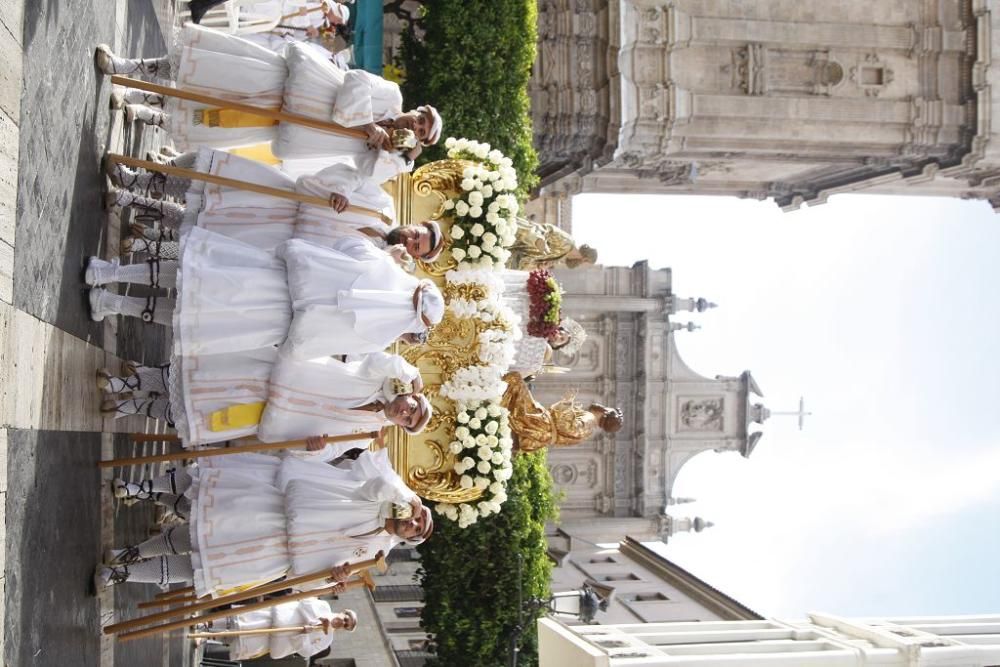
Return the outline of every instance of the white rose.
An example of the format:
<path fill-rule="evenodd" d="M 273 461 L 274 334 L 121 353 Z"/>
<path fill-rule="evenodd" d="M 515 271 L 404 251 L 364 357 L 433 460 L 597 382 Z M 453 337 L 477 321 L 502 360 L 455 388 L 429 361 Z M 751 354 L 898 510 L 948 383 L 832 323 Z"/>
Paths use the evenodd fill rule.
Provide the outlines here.
<path fill-rule="evenodd" d="M 490 462 L 495 465 L 501 465 L 504 460 L 504 455 L 498 451 L 493 454 L 490 459 Z"/>
<path fill-rule="evenodd" d="M 474 207 L 477 207 L 482 205 L 484 201 L 483 193 L 476 191 L 469 193 L 468 200 L 469 204 Z"/>
<path fill-rule="evenodd" d="M 464 230 L 458 225 L 454 225 L 451 229 L 451 236 L 455 239 L 459 239 L 463 238 L 464 234 Z"/>
<path fill-rule="evenodd" d="M 463 201 L 458 201 L 455 205 L 455 212 L 458 216 L 462 217 L 467 215 L 469 211 L 469 207 L 467 203 Z"/>
<path fill-rule="evenodd" d="M 484 490 L 488 488 L 490 481 L 487 477 L 477 476 L 474 481 L 474 484 L 477 489 Z"/>
<path fill-rule="evenodd" d="M 465 258 L 466 254 L 465 250 L 461 248 L 455 248 L 451 251 L 453 256 L 457 261 L 461 261 Z"/>
<path fill-rule="evenodd" d="M 494 214 L 499 212 L 501 208 L 501 204 L 496 200 L 495 200 L 489 204 L 487 208 L 488 212 L 494 213 Z"/>
<path fill-rule="evenodd" d="M 505 179 L 503 181 L 505 189 L 512 191 L 517 189 L 517 181 L 513 179 Z M 511 209 L 515 209 L 516 213 L 516 202 L 510 206 Z"/>
<path fill-rule="evenodd" d="M 453 465 L 453 471 L 457 474 L 461 475 L 465 473 L 467 469 L 465 465 L 460 460 Z"/>
<path fill-rule="evenodd" d="M 495 417 L 502 415 L 502 410 L 500 406 L 494 403 L 493 403 L 488 406 L 487 410 L 489 415 Z"/>
<path fill-rule="evenodd" d="M 500 219 L 496 212 L 492 210 L 486 213 L 485 219 L 487 222 L 496 225 L 500 220 Z"/>
<path fill-rule="evenodd" d="M 499 424 L 495 421 L 491 421 L 485 425 L 485 429 L 486 433 L 490 435 L 494 435 L 499 429 Z"/>
<path fill-rule="evenodd" d="M 508 168 L 512 168 L 513 162 L 511 158 L 505 156 L 501 159 L 500 163 L 501 167 Z"/>
<path fill-rule="evenodd" d="M 462 443 L 465 448 L 471 448 L 476 446 L 476 442 L 475 438 L 470 435 L 462 439 Z"/>
<path fill-rule="evenodd" d="M 475 438 L 476 445 L 480 446 L 480 447 L 488 445 L 487 436 L 484 434 L 478 434 Z"/>
<path fill-rule="evenodd" d="M 476 470 L 484 475 L 489 473 L 491 470 L 491 464 L 487 461 L 484 460 L 479 462 L 476 466 Z"/>
<path fill-rule="evenodd" d="M 478 510 L 482 516 L 488 516 L 491 512 L 492 509 L 490 504 L 486 501 L 482 501 L 477 504 Z"/>
<path fill-rule="evenodd" d="M 484 244 L 491 246 L 495 244 L 498 238 L 493 232 L 488 231 L 482 236 Z"/>
<path fill-rule="evenodd" d="M 475 237 L 481 237 L 485 231 L 484 226 L 480 223 L 476 223 L 470 228 L 470 233 Z"/>
<path fill-rule="evenodd" d="M 485 185 L 482 189 L 482 195 L 487 198 L 492 197 L 494 193 L 494 187 L 490 185 Z"/>
<path fill-rule="evenodd" d="M 481 217 L 483 213 L 483 209 L 479 206 L 472 206 L 469 210 L 469 216 L 475 219 Z"/>
<path fill-rule="evenodd" d="M 471 259 L 475 259 L 479 257 L 482 253 L 480 247 L 476 246 L 470 246 L 468 254 Z"/>
<path fill-rule="evenodd" d="M 493 450 L 484 443 L 484 444 L 477 449 L 477 457 L 481 460 L 490 460 L 493 454 Z"/>
<path fill-rule="evenodd" d="M 469 419 L 469 415 L 464 411 L 460 411 L 457 416 L 457 421 L 463 424 L 468 423 Z"/>
<path fill-rule="evenodd" d="M 489 153 L 490 148 L 488 144 L 482 144 L 477 146 L 473 152 L 476 157 L 482 159 L 486 159 Z"/>
<path fill-rule="evenodd" d="M 474 186 L 474 180 L 471 178 L 466 178 L 461 181 L 460 187 L 465 191 L 469 191 L 473 190 Z"/>
<path fill-rule="evenodd" d="M 502 160 L 504 156 L 502 152 L 496 149 L 489 151 L 488 156 L 489 160 L 494 163 L 499 164 Z"/>
<path fill-rule="evenodd" d="M 462 175 L 464 179 L 471 179 L 475 178 L 477 171 L 472 167 L 468 167 L 463 170 Z"/>
<path fill-rule="evenodd" d="M 495 447 L 499 445 L 499 439 L 494 435 L 490 435 L 486 437 L 487 442 L 485 443 L 491 447 Z"/>
<path fill-rule="evenodd" d="M 480 406 L 475 412 L 475 417 L 478 419 L 483 420 L 487 418 L 488 414 L 488 410 L 484 407 Z"/>
<path fill-rule="evenodd" d="M 469 425 L 470 429 L 480 429 L 481 427 L 481 422 L 479 419 L 473 418 L 469 420 Z"/>
<path fill-rule="evenodd" d="M 473 483 L 473 478 L 468 475 L 463 474 L 460 479 L 460 484 L 461 488 L 465 489 L 469 489 L 473 487 L 474 481 Z"/>
<path fill-rule="evenodd" d="M 445 148 L 450 149 L 454 148 L 458 140 L 454 137 L 448 137 L 445 142 Z"/>
<path fill-rule="evenodd" d="M 455 436 L 460 440 L 462 440 L 467 437 L 470 433 L 469 429 L 465 426 L 461 426 L 456 428 L 455 432 Z"/>
<path fill-rule="evenodd" d="M 461 462 L 466 469 L 470 468 L 474 466 L 476 462 L 470 457 L 466 455 Z"/>
<path fill-rule="evenodd" d="M 451 210 L 455 208 L 455 204 L 454 200 L 448 199 L 444 204 L 445 211 L 446 210 Z"/>
<path fill-rule="evenodd" d="M 507 495 L 505 490 L 501 490 L 500 492 L 494 495 L 493 502 L 500 504 L 505 503 L 507 499 Z"/>
<path fill-rule="evenodd" d="M 461 452 L 464 447 L 462 442 L 458 441 L 454 441 L 449 445 L 449 449 L 452 454 L 457 454 Z"/>

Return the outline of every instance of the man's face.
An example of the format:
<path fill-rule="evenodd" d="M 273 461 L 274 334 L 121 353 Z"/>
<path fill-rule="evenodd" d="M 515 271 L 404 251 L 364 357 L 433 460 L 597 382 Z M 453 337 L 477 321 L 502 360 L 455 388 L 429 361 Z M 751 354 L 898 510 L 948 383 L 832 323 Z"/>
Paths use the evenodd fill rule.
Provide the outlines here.
<path fill-rule="evenodd" d="M 421 511 L 417 513 L 412 517 L 408 519 L 394 519 L 394 534 L 405 540 L 414 540 L 420 537 L 424 533 L 426 526 L 426 512 Z"/>
<path fill-rule="evenodd" d="M 549 342 L 553 349 L 557 349 L 567 344 L 570 338 L 569 334 L 560 326 L 555 334 L 552 335 Z"/>
<path fill-rule="evenodd" d="M 407 251 L 412 257 L 419 258 L 424 258 L 432 252 L 430 231 L 424 225 L 409 225 L 400 229 L 400 236 Z"/>
<path fill-rule="evenodd" d="M 401 115 L 395 119 L 397 127 L 409 129 L 414 132 L 415 136 L 421 144 L 427 144 L 433 125 L 433 118 L 430 112 L 420 112 L 413 110 Z"/>
<path fill-rule="evenodd" d="M 419 422 L 422 415 L 419 402 L 412 394 L 404 394 L 396 397 L 387 404 L 384 409 L 385 416 L 393 423 L 408 429 L 414 428 Z"/>
<path fill-rule="evenodd" d="M 356 625 L 354 618 L 346 614 L 337 614 L 331 617 L 331 623 L 332 627 L 349 631 L 353 630 Z"/>

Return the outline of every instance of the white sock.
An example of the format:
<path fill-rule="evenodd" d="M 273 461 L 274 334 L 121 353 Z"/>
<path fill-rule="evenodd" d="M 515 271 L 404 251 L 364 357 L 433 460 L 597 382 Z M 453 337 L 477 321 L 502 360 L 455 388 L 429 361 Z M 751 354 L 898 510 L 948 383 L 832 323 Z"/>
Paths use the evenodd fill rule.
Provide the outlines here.
<path fill-rule="evenodd" d="M 115 273 L 115 281 L 119 282 L 154 286 L 155 287 L 172 288 L 176 287 L 176 278 L 178 270 L 178 262 L 170 260 L 161 260 L 152 258 L 144 262 L 126 265 L 119 265 Z"/>
<path fill-rule="evenodd" d="M 160 556 L 178 555 L 190 553 L 192 548 L 189 525 L 185 525 L 169 527 L 160 534 L 153 537 L 138 545 L 139 555 L 145 559 Z"/>
<path fill-rule="evenodd" d="M 193 583 L 193 569 L 191 557 L 187 555 L 167 555 L 144 560 L 127 566 L 129 582 L 146 583 L 153 583 L 162 586 L 175 583 Z"/>
<path fill-rule="evenodd" d="M 118 314 L 144 319 L 144 312 L 152 313 L 150 321 L 167 326 L 172 326 L 172 318 L 176 301 L 172 299 L 154 296 L 146 298 L 116 295 L 111 294 L 112 299 L 118 303 L 109 302 L 109 306 Z"/>
<path fill-rule="evenodd" d="M 185 468 L 180 468 L 166 473 L 152 480 L 152 491 L 157 492 L 181 495 L 191 486 L 192 478 Z"/>

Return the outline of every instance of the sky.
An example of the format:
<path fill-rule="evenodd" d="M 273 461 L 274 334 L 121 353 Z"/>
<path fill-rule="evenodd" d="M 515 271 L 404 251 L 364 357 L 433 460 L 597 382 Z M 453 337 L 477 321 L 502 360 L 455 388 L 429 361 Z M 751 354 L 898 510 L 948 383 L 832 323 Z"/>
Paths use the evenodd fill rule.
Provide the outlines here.
<path fill-rule="evenodd" d="M 690 368 L 708 377 L 751 370 L 770 410 L 796 410 L 800 394 L 811 412 L 801 433 L 794 417 L 771 417 L 751 459 L 732 452 L 700 454 L 684 466 L 675 483 L 674 496 L 695 497 L 698 502 L 675 507 L 675 514 L 705 517 L 717 524 L 700 534 L 676 536 L 662 550 L 663 554 L 763 615 L 792 618 L 814 610 L 847 616 L 1000 613 L 1000 219 L 986 203 L 937 198 L 839 194 L 823 205 L 783 214 L 773 203 L 718 197 L 587 194 L 573 199 L 573 234 L 578 242 L 597 246 L 603 265 L 628 265 L 647 258 L 653 268 L 671 267 L 674 294 L 714 300 L 720 308 L 675 320 L 693 320 L 704 328 L 676 334 L 678 349 Z"/>

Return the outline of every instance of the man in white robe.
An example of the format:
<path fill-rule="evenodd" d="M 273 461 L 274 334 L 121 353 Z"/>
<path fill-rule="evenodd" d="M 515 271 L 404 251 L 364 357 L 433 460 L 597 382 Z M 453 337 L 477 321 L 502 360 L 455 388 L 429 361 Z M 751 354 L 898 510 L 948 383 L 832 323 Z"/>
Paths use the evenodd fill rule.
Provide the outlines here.
<path fill-rule="evenodd" d="M 243 35 L 243 38 L 277 53 L 281 53 L 288 44 L 295 42 L 304 43 L 316 49 L 322 57 L 330 59 L 338 49 L 329 50 L 325 47 L 334 45 L 331 33 L 338 32 L 338 26 L 346 26 L 350 18 L 350 10 L 347 6 L 331 0 L 314 1 L 300 0 L 271 0 L 267 2 L 256 2 L 252 9 L 255 14 L 269 16 L 277 15 L 281 17 L 276 28 L 266 32 Z"/>
<path fill-rule="evenodd" d="M 239 606 L 234 609 L 235 615 L 204 629 L 197 625 L 196 630 L 209 632 L 248 631 L 281 628 L 310 627 L 308 631 L 293 631 L 278 633 L 242 635 L 232 636 L 220 635 L 216 640 L 229 646 L 229 660 L 249 660 L 265 656 L 276 659 L 296 654 L 303 657 L 309 657 L 317 654 L 331 646 L 337 631 L 353 632 L 357 625 L 357 615 L 350 609 L 334 613 L 329 603 L 318 598 L 308 598 L 303 600 L 281 603 L 269 608 L 240 613 Z"/>
<path fill-rule="evenodd" d="M 279 256 L 285 261 L 293 311 L 293 322 L 283 346 L 288 355 L 300 359 L 310 359 L 328 355 L 334 339 L 338 349 L 350 350 L 341 354 L 360 355 L 384 350 L 403 334 L 423 334 L 443 319 L 445 308 L 443 295 L 431 281 L 418 279 L 402 271 L 392 258 L 360 238 L 341 238 L 328 249 L 295 238 L 279 247 Z M 330 261 L 333 253 L 339 254 L 339 261 Z"/>
<path fill-rule="evenodd" d="M 380 171 L 386 178 L 412 169 L 412 161 L 419 153 L 419 146 L 400 154 L 395 148 L 390 134 L 396 129 L 411 130 L 421 145 L 433 145 L 439 140 L 443 126 L 439 113 L 429 105 L 404 113 L 398 85 L 360 70 L 343 71 L 304 44 L 290 43 L 281 55 L 241 38 L 186 24 L 179 35 L 179 48 L 169 57 L 142 59 L 119 58 L 105 45 L 97 46 L 96 63 L 107 74 L 140 74 L 176 80 L 177 86 L 259 107 L 281 110 L 364 130 L 365 139 L 324 132 L 227 109 L 214 108 L 174 97 L 161 99 L 165 112 L 143 105 L 126 105 L 126 119 L 168 128 L 176 144 L 185 149 L 196 146 L 235 147 L 273 141 L 272 150 L 278 158 L 353 158 L 365 175 L 374 176 L 378 162 L 391 159 L 394 167 Z"/>
<path fill-rule="evenodd" d="M 419 545 L 434 531 L 431 512 L 397 475 L 389 463 L 386 450 L 363 453 L 348 469 L 293 456 L 279 457 L 249 454 L 208 457 L 196 465 L 136 484 L 113 480 L 115 497 L 145 500 L 176 506 L 189 517 L 189 524 L 175 526 L 137 546 L 109 550 L 94 576 L 97 589 L 124 582 L 153 583 L 193 583 L 197 597 L 222 595 L 225 591 L 327 570 L 335 581 L 347 580 L 347 564 L 387 553 L 403 540 Z M 331 585 L 318 581 L 302 588 L 309 590 Z M 176 495 L 182 494 L 188 503 L 176 503 Z M 408 518 L 396 518 L 408 506 Z"/>
<path fill-rule="evenodd" d="M 304 194 L 330 201 L 334 207 L 302 203 L 249 191 L 138 170 L 117 165 L 109 170 L 113 183 L 127 189 L 112 189 L 107 198 L 106 207 L 131 207 L 143 218 L 160 221 L 164 226 L 176 230 L 184 226 L 197 226 L 269 250 L 294 236 L 327 246 L 344 235 L 362 238 L 397 257 L 403 253 L 430 263 L 439 256 L 446 243 L 438 222 L 425 221 L 416 225 L 392 226 L 372 214 L 347 210 L 349 204 L 381 212 L 391 220 L 394 216 L 393 200 L 374 179 L 367 176 L 347 157 L 296 180 L 274 167 L 222 151 L 204 149 L 174 158 L 173 164 L 204 173 Z M 130 245 L 132 251 L 153 250 L 156 255 L 177 258 L 178 244 L 169 242 L 142 243 Z M 134 191 L 186 199 L 186 206 Z"/>

